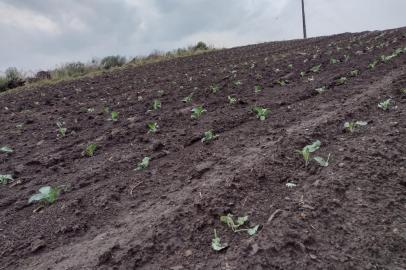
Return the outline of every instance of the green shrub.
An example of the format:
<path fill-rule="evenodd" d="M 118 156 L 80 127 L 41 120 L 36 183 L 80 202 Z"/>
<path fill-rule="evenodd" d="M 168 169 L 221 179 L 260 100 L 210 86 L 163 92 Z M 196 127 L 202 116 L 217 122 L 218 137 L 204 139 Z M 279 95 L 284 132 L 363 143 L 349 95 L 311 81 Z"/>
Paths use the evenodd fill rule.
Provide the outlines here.
<path fill-rule="evenodd" d="M 10 82 L 19 81 L 21 81 L 23 78 L 22 74 L 16 69 L 18 68 L 13 67 L 9 67 L 5 72 L 6 79 Z"/>
<path fill-rule="evenodd" d="M 73 62 L 71 63 L 66 63 L 52 71 L 51 75 L 53 79 L 60 79 L 72 77 L 76 77 L 84 74 L 87 73 L 85 64 L 84 64 L 80 62 Z"/>
<path fill-rule="evenodd" d="M 109 56 L 105 57 L 102 59 L 100 64 L 101 68 L 105 69 L 109 69 L 113 67 L 118 67 L 123 66 L 126 62 L 126 58 L 118 55 L 116 56 Z"/>
<path fill-rule="evenodd" d="M 5 74 L 4 76 L 0 76 L 0 92 L 5 91 L 9 89 L 15 88 L 24 84 L 24 79 L 22 74 L 14 67 L 10 67 L 6 69 Z"/>
<path fill-rule="evenodd" d="M 0 92 L 6 91 L 8 88 L 8 79 L 7 81 L 6 77 L 2 76 L 0 76 Z"/>
<path fill-rule="evenodd" d="M 204 42 L 200 41 L 193 47 L 194 52 L 195 51 L 200 50 L 208 50 L 209 48 Z"/>

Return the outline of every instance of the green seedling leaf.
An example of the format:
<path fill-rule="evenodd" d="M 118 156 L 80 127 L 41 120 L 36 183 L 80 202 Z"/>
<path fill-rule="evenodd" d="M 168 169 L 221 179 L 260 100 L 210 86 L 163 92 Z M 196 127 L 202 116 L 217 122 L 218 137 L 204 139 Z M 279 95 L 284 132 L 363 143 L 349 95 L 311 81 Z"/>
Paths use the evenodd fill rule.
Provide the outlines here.
<path fill-rule="evenodd" d="M 259 107 L 255 107 L 254 110 L 255 114 L 256 112 L 256 117 L 262 121 L 266 120 L 267 117 L 270 111 L 270 110 L 265 108 Z"/>
<path fill-rule="evenodd" d="M 370 69 L 375 69 L 376 65 L 380 62 L 377 60 L 375 60 L 369 64 L 368 67 Z"/>
<path fill-rule="evenodd" d="M 321 157 L 317 156 L 313 158 L 317 163 L 320 163 L 318 164 L 324 167 L 327 167 L 329 165 L 330 153 L 327 158 L 327 160 L 325 160 Z"/>
<path fill-rule="evenodd" d="M 148 129 L 148 133 L 156 133 L 158 131 L 158 127 L 159 127 L 157 123 L 155 122 L 151 122 L 147 124 Z"/>
<path fill-rule="evenodd" d="M 46 186 L 39 188 L 39 193 L 35 194 L 29 198 L 28 203 L 37 202 L 45 202 L 50 204 L 54 203 L 57 199 L 60 193 L 60 189 L 56 187 Z"/>
<path fill-rule="evenodd" d="M 192 112 L 191 118 L 193 119 L 197 119 L 201 117 L 203 113 L 207 111 L 207 110 L 204 109 L 203 106 L 198 106 L 196 107 L 191 110 Z"/>
<path fill-rule="evenodd" d="M 385 111 L 388 110 L 389 110 L 391 103 L 392 102 L 391 99 L 386 99 L 388 100 L 385 100 L 379 103 L 378 106 L 380 108 Z"/>
<path fill-rule="evenodd" d="M 87 146 L 85 150 L 84 154 L 89 157 L 93 157 L 94 156 L 94 152 L 95 152 L 97 148 L 97 144 L 92 143 L 88 145 Z"/>
<path fill-rule="evenodd" d="M 213 93 L 217 93 L 220 89 L 221 88 L 217 85 L 212 85 L 211 84 L 210 89 Z"/>
<path fill-rule="evenodd" d="M 150 158 L 148 157 L 144 157 L 141 162 L 137 164 L 137 166 L 136 170 L 138 171 L 145 170 L 147 168 L 148 168 L 150 162 Z"/>
<path fill-rule="evenodd" d="M 332 64 L 336 64 L 340 63 L 340 60 L 332 58 L 330 60 L 331 65 Z"/>
<path fill-rule="evenodd" d="M 368 125 L 368 122 L 364 121 L 356 121 L 355 125 L 356 124 L 358 126 L 364 126 Z"/>
<path fill-rule="evenodd" d="M 359 75 L 359 70 L 357 69 L 353 70 L 352 70 L 350 74 L 352 77 L 355 77 Z"/>
<path fill-rule="evenodd" d="M 235 86 L 239 86 L 242 85 L 242 82 L 238 80 L 239 81 L 235 81 L 234 84 Z"/>
<path fill-rule="evenodd" d="M 276 80 L 276 83 L 280 85 L 281 86 L 285 86 L 288 82 L 288 80 L 279 79 L 281 80 Z"/>
<path fill-rule="evenodd" d="M 6 175 L 0 175 L 0 183 L 4 185 L 5 185 L 9 182 L 12 182 L 14 180 L 12 176 L 13 175 L 8 174 Z"/>
<path fill-rule="evenodd" d="M 305 162 L 305 166 L 307 167 L 309 163 L 311 154 L 312 153 L 319 149 L 321 142 L 318 140 L 317 140 L 310 145 L 305 146 L 302 150 L 296 150 L 297 153 L 301 154 Z"/>
<path fill-rule="evenodd" d="M 245 224 L 248 220 L 248 216 L 238 217 L 237 216 L 237 220 L 234 220 L 234 216 L 232 214 L 228 214 L 225 216 L 220 216 L 220 221 L 225 224 L 229 227 L 235 232 L 237 232 L 237 229 L 241 226 Z"/>
<path fill-rule="evenodd" d="M 288 68 L 292 69 L 293 68 L 293 64 L 289 64 L 288 67 Z"/>
<path fill-rule="evenodd" d="M 402 88 L 400 91 L 401 94 L 406 94 L 406 88 Z"/>
<path fill-rule="evenodd" d="M 118 121 L 119 113 L 119 112 L 112 111 L 111 114 L 111 120 L 115 122 L 116 121 Z"/>
<path fill-rule="evenodd" d="M 326 86 L 321 86 L 323 87 L 317 88 L 314 90 L 320 94 L 323 93 L 327 90 Z"/>
<path fill-rule="evenodd" d="M 220 217 L 220 221 L 225 224 L 230 228 L 236 233 L 245 231 L 251 236 L 256 234 L 259 228 L 259 224 L 251 228 L 244 228 L 240 229 L 241 226 L 245 225 L 248 221 L 248 216 L 237 217 L 237 219 L 234 219 L 234 217 L 232 214 L 228 214 L 228 215 Z"/>
<path fill-rule="evenodd" d="M 364 126 L 365 126 L 369 123 L 368 122 L 362 121 L 353 121 L 349 122 L 345 122 L 344 127 L 346 129 L 350 132 L 353 133 L 357 127 Z"/>
<path fill-rule="evenodd" d="M 310 151 L 308 152 L 312 153 L 319 149 L 321 145 L 321 142 L 318 140 L 317 140 L 310 145 L 305 146 L 304 149 L 306 149 L 306 151 Z"/>
<path fill-rule="evenodd" d="M 347 82 L 347 78 L 346 77 L 342 77 L 337 80 L 336 81 L 336 85 L 342 85 L 346 83 Z"/>
<path fill-rule="evenodd" d="M 300 74 L 301 77 L 304 77 L 306 73 L 303 71 L 301 71 Z"/>
<path fill-rule="evenodd" d="M 288 183 L 286 183 L 286 187 L 291 188 L 298 186 L 294 183 L 290 182 Z"/>
<path fill-rule="evenodd" d="M 254 92 L 257 93 L 261 92 L 262 90 L 261 86 L 257 85 L 254 87 Z"/>
<path fill-rule="evenodd" d="M 158 99 L 154 99 L 152 104 L 152 108 L 153 110 L 157 110 L 161 108 L 161 101 Z"/>
<path fill-rule="evenodd" d="M 0 152 L 8 153 L 12 153 L 15 151 L 13 149 L 7 146 L 4 146 L 0 148 Z"/>
<path fill-rule="evenodd" d="M 191 93 L 191 94 L 183 99 L 182 98 L 182 102 L 186 103 L 190 103 L 192 101 L 193 93 Z"/>
<path fill-rule="evenodd" d="M 237 102 L 237 98 L 230 96 L 228 96 L 229 105 L 230 104 L 235 104 Z"/>
<path fill-rule="evenodd" d="M 318 64 L 320 65 L 313 66 L 310 70 L 314 73 L 318 73 L 319 72 L 322 65 L 323 64 Z"/>
<path fill-rule="evenodd" d="M 214 238 L 212 239 L 212 243 L 211 245 L 213 250 L 218 251 L 220 251 L 228 247 L 229 246 L 225 243 L 226 244 L 221 244 L 221 240 L 218 236 L 216 231 L 214 228 Z"/>
<path fill-rule="evenodd" d="M 248 220 L 248 216 L 244 216 L 242 217 L 237 217 L 237 220 L 235 226 L 236 224 L 237 228 L 245 224 Z"/>
<path fill-rule="evenodd" d="M 395 53 L 397 52 L 394 53 L 388 56 L 382 55 L 381 57 L 381 61 L 385 63 L 386 63 L 390 61 L 394 58 L 398 56 L 399 55 Z"/>
<path fill-rule="evenodd" d="M 255 235 L 257 232 L 260 226 L 261 225 L 257 225 L 247 230 L 247 233 L 251 236 Z"/>
<path fill-rule="evenodd" d="M 66 135 L 67 129 L 68 128 L 63 127 L 64 123 L 62 122 L 57 122 L 56 124 L 58 128 L 58 132 L 59 132 L 58 136 L 64 137 Z"/>
<path fill-rule="evenodd" d="M 219 135 L 215 135 L 213 131 L 211 130 L 204 132 L 204 137 L 200 140 L 204 143 L 207 143 L 219 137 Z"/>

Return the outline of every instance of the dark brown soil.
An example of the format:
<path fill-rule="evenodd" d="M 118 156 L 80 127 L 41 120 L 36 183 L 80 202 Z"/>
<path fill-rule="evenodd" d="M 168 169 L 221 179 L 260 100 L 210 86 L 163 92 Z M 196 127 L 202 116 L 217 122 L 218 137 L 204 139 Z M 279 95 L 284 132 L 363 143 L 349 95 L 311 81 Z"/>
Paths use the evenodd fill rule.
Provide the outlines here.
<path fill-rule="evenodd" d="M 406 269 L 406 94 L 400 93 L 406 86 L 406 28 L 379 32 L 366 32 L 283 42 L 268 43 L 225 50 L 105 74 L 98 76 L 0 95 L 0 147 L 6 145 L 14 148 L 13 154 L 0 153 L 0 174 L 12 174 L 16 180 L 0 187 L 0 269 L 339 269 Z M 248 215 L 251 225 L 262 225 L 254 237 L 244 232 L 235 233 L 218 219 L 228 212 L 238 216 Z M 39 204 L 28 204 L 28 198 L 45 185 L 62 186 L 64 190 L 54 204 L 38 209 Z M 296 150 L 319 139 L 322 144 L 316 155 L 331 158 L 329 167 L 322 167 L 312 160 L 307 168 Z M 210 247 L 215 228 L 228 248 L 218 253 Z M 369 125 L 355 129 L 354 133 L 344 132 L 343 123 L 353 120 L 367 121 Z M 255 106 L 270 108 L 266 121 L 259 121 L 253 112 Z M 206 145 L 200 141 L 204 132 L 212 128 L 219 137 Z M 191 119 L 191 109 L 196 105 L 203 105 L 207 112 L 198 120 Z M 82 153 L 89 142 L 99 145 L 93 157 L 83 157 Z M 133 170 L 144 156 L 151 157 L 150 167 L 143 171 Z M 385 64 L 380 55 L 391 55 L 398 47 L 404 51 Z M 147 122 L 158 122 L 159 133 L 147 134 Z M 378 108 L 378 102 L 392 98 L 391 108 L 385 111 Z M 66 137 L 58 136 L 57 121 L 64 122 L 67 129 Z M 119 112 L 118 122 L 110 121 L 106 108 Z M 161 99 L 162 109 L 149 111 L 153 99 Z M 227 102 L 230 95 L 239 99 L 233 106 Z M 193 92 L 191 104 L 180 101 Z M 380 61 L 373 70 L 367 66 L 376 59 Z M 326 91 L 319 95 L 315 89 L 326 85 Z M 215 95 L 209 87 L 216 84 L 220 89 Z M 322 63 L 319 73 L 309 69 Z M 345 84 L 339 85 L 337 78 L 347 77 Z M 262 87 L 262 92 L 254 93 L 255 84 Z M 354 68 L 360 71 L 358 76 L 349 75 Z M 331 58 L 340 59 L 340 63 L 330 64 Z M 289 80 L 281 87 L 277 80 Z"/>

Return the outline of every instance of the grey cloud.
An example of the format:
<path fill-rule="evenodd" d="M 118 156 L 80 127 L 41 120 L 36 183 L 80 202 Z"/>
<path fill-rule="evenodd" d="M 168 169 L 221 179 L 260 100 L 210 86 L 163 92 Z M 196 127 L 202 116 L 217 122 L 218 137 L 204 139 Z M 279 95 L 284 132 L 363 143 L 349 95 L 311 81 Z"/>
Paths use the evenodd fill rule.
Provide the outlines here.
<path fill-rule="evenodd" d="M 94 57 L 116 54 L 129 56 L 144 55 L 156 49 L 167 50 L 189 45 L 202 39 L 216 46 L 227 47 L 266 41 L 297 38 L 301 38 L 301 17 L 300 0 L 80 0 L 0 0 L 0 14 L 7 13 L 8 17 L 0 18 L 0 32 L 3 42 L 0 42 L 0 71 L 12 65 L 26 70 L 45 69 L 67 61 L 86 61 Z M 403 13 L 406 8 L 406 0 L 306 0 L 306 6 L 309 36 L 323 35 L 343 32 L 382 29 L 406 26 L 406 17 Z"/>

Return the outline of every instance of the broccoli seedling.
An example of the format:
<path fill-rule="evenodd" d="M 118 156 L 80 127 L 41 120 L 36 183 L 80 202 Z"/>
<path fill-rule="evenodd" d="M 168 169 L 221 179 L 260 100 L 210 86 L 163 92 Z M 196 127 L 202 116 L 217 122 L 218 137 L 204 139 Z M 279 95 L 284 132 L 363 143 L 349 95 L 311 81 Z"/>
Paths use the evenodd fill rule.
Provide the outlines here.
<path fill-rule="evenodd" d="M 155 122 L 151 122 L 147 124 L 148 129 L 148 133 L 156 133 L 158 131 L 158 127 L 159 127 L 157 123 Z"/>
<path fill-rule="evenodd" d="M 351 71 L 350 74 L 352 77 L 355 77 L 359 75 L 359 70 L 357 69 L 355 69 Z"/>
<path fill-rule="evenodd" d="M 303 71 L 301 71 L 300 74 L 301 77 L 304 77 L 306 73 Z"/>
<path fill-rule="evenodd" d="M 190 103 L 192 101 L 193 93 L 191 93 L 191 94 L 183 99 L 182 98 L 182 102 L 186 103 Z"/>
<path fill-rule="evenodd" d="M 368 67 L 370 69 L 375 69 L 375 68 L 379 61 L 377 60 L 375 60 L 369 64 Z"/>
<path fill-rule="evenodd" d="M 85 148 L 84 154 L 89 157 L 93 157 L 95 152 L 97 148 L 97 144 L 93 143 L 92 143 L 88 145 L 87 144 L 86 150 Z"/>
<path fill-rule="evenodd" d="M 222 244 L 221 245 L 221 241 L 217 234 L 216 230 L 214 228 L 214 238 L 212 240 L 211 246 L 213 250 L 218 251 L 220 251 L 228 247 L 228 245 L 226 243 Z"/>
<path fill-rule="evenodd" d="M 302 150 L 296 150 L 297 153 L 301 154 L 305 162 L 305 167 L 307 167 L 309 163 L 311 154 L 312 153 L 319 149 L 321 142 L 318 140 L 317 140 L 310 145 L 305 146 Z"/>
<path fill-rule="evenodd" d="M 346 129 L 351 133 L 353 133 L 357 127 L 364 126 L 366 126 L 368 123 L 364 121 L 353 121 L 349 122 L 345 122 L 344 124 L 344 128 Z"/>
<path fill-rule="evenodd" d="M 136 170 L 139 171 L 146 170 L 144 169 L 148 168 L 150 162 L 150 158 L 148 157 L 144 157 L 141 162 L 138 163 L 137 166 Z"/>
<path fill-rule="evenodd" d="M 335 64 L 340 63 L 340 60 L 332 58 L 331 57 L 330 62 L 331 64 Z"/>
<path fill-rule="evenodd" d="M 323 93 L 327 90 L 326 86 L 322 86 L 322 87 L 317 88 L 314 90 L 320 94 Z"/>
<path fill-rule="evenodd" d="M 204 132 L 204 137 L 200 140 L 204 143 L 207 143 L 219 137 L 219 135 L 213 134 L 215 133 L 211 130 Z"/>
<path fill-rule="evenodd" d="M 345 84 L 347 82 L 347 78 L 346 77 L 342 77 L 336 80 L 336 84 L 337 86 Z"/>
<path fill-rule="evenodd" d="M 289 63 L 288 68 L 293 69 L 293 64 L 290 64 Z"/>
<path fill-rule="evenodd" d="M 7 146 L 4 146 L 0 148 L 0 152 L 8 153 L 12 153 L 15 151 L 13 149 Z"/>
<path fill-rule="evenodd" d="M 237 102 L 237 98 L 230 96 L 228 96 L 228 100 L 230 104 L 235 104 Z"/>
<path fill-rule="evenodd" d="M 161 101 L 158 99 L 154 99 L 152 104 L 152 108 L 153 110 L 157 110 L 161 108 Z"/>
<path fill-rule="evenodd" d="M 59 132 L 58 136 L 64 137 L 66 135 L 67 129 L 68 128 L 63 127 L 64 123 L 62 122 L 57 122 L 56 124 L 58 128 L 58 132 Z"/>
<path fill-rule="evenodd" d="M 111 112 L 111 116 L 110 120 L 114 121 L 114 122 L 118 121 L 119 113 L 120 112 L 113 111 Z"/>
<path fill-rule="evenodd" d="M 254 87 L 254 92 L 257 93 L 261 92 L 262 90 L 261 86 L 257 85 Z"/>
<path fill-rule="evenodd" d="M 242 82 L 238 80 L 239 81 L 235 81 L 234 84 L 235 86 L 239 86 L 242 85 Z"/>
<path fill-rule="evenodd" d="M 46 186 L 39 188 L 39 193 L 35 194 L 29 198 L 28 202 L 29 204 L 33 202 L 42 202 L 52 204 L 57 200 L 60 193 L 60 189 L 56 187 Z"/>
<path fill-rule="evenodd" d="M 288 182 L 287 184 L 286 182 L 286 187 L 291 188 L 295 187 L 298 185 L 292 182 Z"/>
<path fill-rule="evenodd" d="M 264 121 L 267 117 L 270 111 L 270 110 L 265 108 L 259 107 L 255 107 L 254 110 L 255 114 L 256 112 L 256 117 L 262 121 Z"/>
<path fill-rule="evenodd" d="M 207 110 L 204 109 L 203 106 L 198 106 L 196 107 L 191 110 L 192 112 L 191 118 L 193 119 L 197 119 L 201 117 L 203 113 L 207 111 Z"/>
<path fill-rule="evenodd" d="M 212 85 L 211 84 L 210 89 L 213 93 L 217 93 L 219 91 L 220 87 L 217 85 Z"/>
<path fill-rule="evenodd" d="M 397 54 L 393 53 L 395 54 L 388 55 L 390 56 L 381 55 L 381 61 L 385 63 L 389 62 L 391 60 L 397 56 Z"/>
<path fill-rule="evenodd" d="M 389 110 L 390 106 L 392 102 L 391 99 L 386 99 L 388 100 L 385 100 L 379 103 L 378 106 L 380 108 L 385 111 Z"/>
<path fill-rule="evenodd" d="M 402 88 L 400 91 L 401 94 L 406 94 L 406 88 Z"/>
<path fill-rule="evenodd" d="M 318 64 L 320 65 L 313 66 L 310 70 L 314 73 L 318 73 L 319 72 L 322 65 L 323 64 Z"/>
<path fill-rule="evenodd" d="M 13 175 L 8 174 L 6 175 L 0 175 L 0 183 L 4 185 L 5 185 L 9 182 L 13 181 L 14 180 L 12 176 Z"/>
<path fill-rule="evenodd" d="M 288 82 L 288 80 L 279 79 L 281 80 L 276 80 L 276 83 L 280 85 L 281 86 L 285 86 Z"/>

